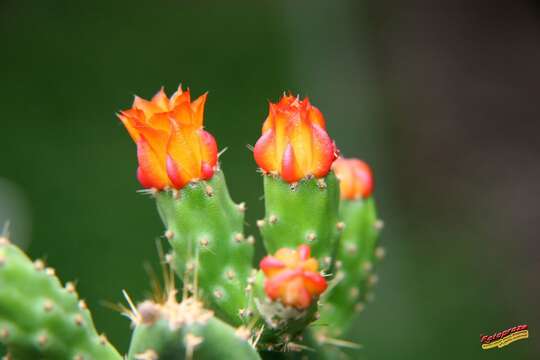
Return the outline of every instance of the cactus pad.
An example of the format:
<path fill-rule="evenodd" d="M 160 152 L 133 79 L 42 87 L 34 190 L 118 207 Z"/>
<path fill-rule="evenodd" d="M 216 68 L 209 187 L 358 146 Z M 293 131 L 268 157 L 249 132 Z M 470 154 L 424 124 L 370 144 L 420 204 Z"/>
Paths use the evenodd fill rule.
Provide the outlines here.
<path fill-rule="evenodd" d="M 105 360 L 120 360 L 121 356 L 109 343 L 104 335 L 97 335 L 91 316 L 84 301 L 79 299 L 72 282 L 62 286 L 53 269 L 44 266 L 43 262 L 39 260 L 32 262 L 20 249 L 13 245 L 4 237 L 0 237 L 0 340 L 7 348 L 11 357 L 18 360 L 50 359 Z"/>
<path fill-rule="evenodd" d="M 173 267 L 186 286 L 198 286 L 198 289 L 187 289 L 193 292 L 197 291 L 201 298 L 215 310 L 217 315 L 235 325 L 243 324 L 244 320 L 240 315 L 248 306 L 248 298 L 246 290 L 252 266 L 253 246 L 254 238 L 243 235 L 244 209 L 243 204 L 235 204 L 230 198 L 222 171 L 217 171 L 210 181 L 193 183 L 178 191 L 163 191 L 156 194 L 158 210 L 167 229 L 166 235 L 173 249 Z"/>
<path fill-rule="evenodd" d="M 212 312 L 203 308 L 202 304 L 194 298 L 188 298 L 177 304 L 173 293 L 163 305 L 148 300 L 139 305 L 134 319 L 136 324 L 128 356 L 128 360 L 154 360 L 209 359 L 232 359 L 245 360 L 260 359 L 257 352 L 248 341 L 251 334 L 245 328 L 235 329 L 214 317 Z"/>

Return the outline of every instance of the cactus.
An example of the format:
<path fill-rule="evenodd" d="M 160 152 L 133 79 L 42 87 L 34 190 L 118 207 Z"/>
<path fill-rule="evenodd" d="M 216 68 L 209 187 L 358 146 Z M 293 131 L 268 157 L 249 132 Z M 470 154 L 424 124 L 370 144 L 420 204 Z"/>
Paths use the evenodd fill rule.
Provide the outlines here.
<path fill-rule="evenodd" d="M 266 215 L 258 224 L 266 249 L 271 253 L 276 252 L 276 258 L 264 258 L 260 265 L 266 276 L 264 287 L 267 297 L 256 296 L 257 307 L 269 328 L 265 338 L 282 343 L 281 349 L 286 348 L 288 341 L 296 336 L 316 318 L 318 297 L 326 288 L 326 282 L 323 276 L 329 276 L 337 246 L 337 233 L 342 227 L 337 220 L 339 201 L 339 189 L 337 180 L 331 170 L 331 166 L 337 155 L 338 151 L 325 129 L 325 121 L 321 112 L 306 99 L 284 95 L 277 104 L 270 104 L 269 115 L 263 125 L 262 134 L 254 148 L 254 158 L 265 176 L 264 183 Z M 312 250 L 315 259 L 308 259 Z M 299 257 L 292 249 L 298 247 Z M 321 274 L 315 274 L 321 264 Z M 276 297 L 276 287 L 281 294 Z M 313 281 L 318 276 L 321 280 Z"/>
<path fill-rule="evenodd" d="M 272 103 L 260 137 L 253 149 L 255 162 L 264 176 L 265 216 L 257 222 L 267 254 L 260 262 L 258 271 L 252 265 L 254 237 L 244 235 L 245 204 L 232 202 L 218 158 L 218 148 L 214 137 L 202 127 L 206 94 L 192 101 L 189 92 L 180 88 L 170 98 L 161 90 L 149 101 L 136 96 L 132 108 L 120 112 L 118 116 L 136 145 L 138 163 L 137 178 L 146 193 L 155 199 L 159 216 L 165 226 L 164 235 L 171 247 L 166 257 L 161 253 L 165 269 L 165 294 L 141 301 L 137 306 L 127 297 L 130 308 L 122 308 L 134 327 L 126 359 L 137 360 L 294 358 L 298 355 L 309 358 L 331 358 L 336 354 L 326 348 L 327 344 L 341 345 L 349 343 L 339 338 L 349 326 L 355 312 L 361 309 L 376 278 L 372 270 L 384 251 L 376 247 L 380 225 L 375 210 L 371 169 L 361 161 L 338 158 L 339 153 L 328 133 L 322 113 L 306 99 L 284 95 L 277 104 Z M 61 286 L 52 269 L 37 261 L 33 263 L 3 236 L 0 240 L 0 339 L 9 352 L 8 359 L 51 359 L 106 360 L 123 358 L 105 338 L 97 334 L 84 301 L 80 300 L 71 283 Z M 182 286 L 176 290 L 173 272 Z"/>
<path fill-rule="evenodd" d="M 384 250 L 377 247 L 377 242 L 382 223 L 377 217 L 374 200 L 372 196 L 373 184 L 371 169 L 362 160 L 340 158 L 335 162 L 333 167 L 341 183 L 341 190 L 342 198 L 339 215 L 345 226 L 342 232 L 339 247 L 336 256 L 336 266 L 337 274 L 330 284 L 330 288 L 322 300 L 323 304 L 316 338 L 321 342 L 341 336 L 348 328 L 354 318 L 352 314 L 364 311 L 365 302 L 373 297 L 373 286 L 377 283 L 378 279 L 374 271 L 376 264 L 384 255 Z"/>
<path fill-rule="evenodd" d="M 206 94 L 191 102 L 189 89 L 184 92 L 181 87 L 169 100 L 161 89 L 150 102 L 136 97 L 132 109 L 122 112 L 119 116 L 138 146 L 139 167 L 138 174 L 139 180 L 144 187 L 154 189 L 159 214 L 166 227 L 165 235 L 172 245 L 174 268 L 182 281 L 186 280 L 201 289 L 200 294 L 216 311 L 219 316 L 229 322 L 237 325 L 246 320 L 239 315 L 247 313 L 248 299 L 244 294 L 251 268 L 253 238 L 246 238 L 243 232 L 244 205 L 233 203 L 229 195 L 223 174 L 219 168 L 216 143 L 211 134 L 203 130 L 203 114 Z M 164 115 L 168 109 L 169 115 Z"/>
<path fill-rule="evenodd" d="M 178 303 L 175 298 L 174 290 L 167 296 L 167 300 L 161 304 L 148 300 L 140 304 L 135 312 L 130 315 L 135 326 L 128 355 L 128 360 L 205 359 L 260 359 L 257 352 L 249 341 L 251 333 L 244 326 L 236 329 L 216 318 L 211 311 L 204 308 L 201 302 L 194 297 L 189 297 Z"/>
<path fill-rule="evenodd" d="M 172 191 L 164 191 L 156 194 L 158 209 L 167 230 L 165 234 L 172 246 L 173 252 L 172 257 L 174 268 L 182 279 L 199 287 L 199 293 L 216 311 L 220 317 L 235 325 L 241 324 L 246 319 L 240 314 L 247 314 L 248 302 L 245 292 L 251 269 L 251 259 L 253 255 L 253 238 L 245 236 L 243 232 L 244 206 L 233 203 L 228 193 L 222 171 L 217 171 L 211 180 L 187 186 L 176 193 Z"/>
<path fill-rule="evenodd" d="M 6 346 L 12 359 L 89 359 L 120 360 L 121 356 L 109 343 L 104 335 L 97 335 L 90 313 L 84 301 L 79 298 L 72 282 L 62 286 L 53 269 L 45 266 L 41 260 L 32 261 L 17 247 L 11 244 L 6 237 L 0 237 L 0 339 Z"/>
<path fill-rule="evenodd" d="M 129 360 L 144 360 L 209 359 L 260 359 L 257 351 L 230 326 L 214 317 L 201 324 L 190 325 L 177 330 L 171 330 L 169 323 L 165 319 L 149 325 L 141 325 L 136 328 L 132 339 L 132 343 L 128 357 Z"/>
<path fill-rule="evenodd" d="M 283 247 L 296 247 L 302 244 L 309 244 L 315 256 L 327 271 L 331 265 L 332 256 L 336 246 L 337 234 L 337 214 L 339 203 L 339 189 L 337 181 L 330 168 L 337 154 L 336 148 L 325 129 L 325 121 L 319 110 L 306 99 L 302 100 L 291 96 L 283 96 L 279 103 L 270 105 L 269 115 L 264 123 L 261 136 L 254 148 L 255 160 L 265 175 L 264 186 L 266 216 L 258 223 L 267 251 L 273 253 Z"/>
<path fill-rule="evenodd" d="M 321 324 L 332 324 L 332 326 L 323 327 L 324 332 L 332 336 L 338 336 L 345 332 L 353 318 L 350 313 L 363 311 L 366 300 L 372 297 L 372 287 L 377 283 L 378 279 L 374 271 L 375 266 L 378 260 L 375 247 L 377 240 L 379 222 L 377 221 L 375 208 L 373 199 L 344 202 L 341 207 L 340 214 L 346 227 L 343 231 L 337 258 L 338 267 L 336 276 L 331 285 L 331 289 L 323 299 L 324 305 L 321 311 Z"/>
<path fill-rule="evenodd" d="M 280 179 L 270 175 L 264 177 L 264 189 L 266 214 L 265 218 L 258 223 L 267 251 L 273 253 L 283 247 L 289 247 L 294 248 L 302 244 L 308 244 L 319 261 L 326 269 L 330 268 L 337 241 L 337 235 L 341 225 L 338 221 L 339 191 L 337 179 L 331 171 L 326 177 L 317 179 L 313 178 L 304 180 L 292 185 Z"/>

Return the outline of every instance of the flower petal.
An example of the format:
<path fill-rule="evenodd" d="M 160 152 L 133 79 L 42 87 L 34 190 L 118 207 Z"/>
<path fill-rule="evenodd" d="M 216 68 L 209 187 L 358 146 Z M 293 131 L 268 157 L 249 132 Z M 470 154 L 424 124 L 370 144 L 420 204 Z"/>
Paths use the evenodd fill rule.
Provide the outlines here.
<path fill-rule="evenodd" d="M 185 172 L 181 170 L 181 165 L 175 161 L 171 156 L 167 156 L 166 163 L 166 169 L 168 177 L 174 186 L 174 187 L 178 189 L 183 188 L 187 184 L 188 184 L 190 179 Z"/>
<path fill-rule="evenodd" d="M 117 116 L 122 122 L 131 137 L 136 144 L 140 137 L 140 133 L 136 130 L 135 125 L 136 119 L 137 118 L 132 115 L 133 111 L 138 112 L 141 110 L 133 109 L 132 109 L 120 112 Z"/>
<path fill-rule="evenodd" d="M 168 112 L 160 112 L 162 113 L 157 113 L 152 116 L 148 121 L 148 126 L 162 130 L 168 132 L 170 131 L 170 113 Z"/>
<path fill-rule="evenodd" d="M 209 92 L 207 92 L 202 95 L 198 97 L 195 101 L 191 103 L 191 109 L 193 113 L 193 121 L 195 126 L 197 126 L 202 127 L 204 115 L 204 108 L 208 93 Z"/>
<path fill-rule="evenodd" d="M 181 102 L 172 109 L 170 114 L 172 119 L 180 126 L 184 128 L 195 128 L 195 124 L 194 124 L 192 111 L 189 102 Z"/>
<path fill-rule="evenodd" d="M 190 92 L 188 88 L 185 92 L 181 89 L 181 84 L 178 89 L 171 97 L 169 105 L 170 109 L 174 109 L 177 106 L 182 103 L 190 103 Z"/>
<path fill-rule="evenodd" d="M 303 119 L 299 119 L 297 122 L 289 124 L 288 135 L 290 143 L 294 150 L 294 154 L 296 155 L 296 160 L 300 177 L 304 177 L 312 172 L 312 162 L 313 158 L 312 143 L 312 134 L 311 123 Z"/>
<path fill-rule="evenodd" d="M 312 272 L 305 272 L 303 276 L 305 286 L 311 295 L 319 295 L 325 291 L 327 287 L 327 283 L 325 279 L 320 274 Z"/>
<path fill-rule="evenodd" d="M 332 164 L 335 159 L 334 145 L 328 134 L 317 124 L 312 124 L 313 143 L 312 174 L 316 177 L 323 177 L 330 171 Z"/>
<path fill-rule="evenodd" d="M 319 125 L 322 129 L 326 129 L 326 125 L 324 117 L 320 110 L 316 107 L 311 105 L 308 108 L 308 116 L 310 120 L 311 123 Z"/>
<path fill-rule="evenodd" d="M 152 103 L 154 103 L 161 111 L 162 112 L 167 112 L 169 109 L 169 100 L 165 93 L 164 88 L 165 87 L 161 87 L 161 89 L 156 93 L 152 99 Z"/>
<path fill-rule="evenodd" d="M 283 270 L 278 274 L 272 277 L 268 278 L 265 282 L 265 292 L 270 298 L 275 299 L 284 295 L 283 290 L 286 289 L 287 282 L 297 276 L 296 272 L 292 270 Z"/>
<path fill-rule="evenodd" d="M 160 157 L 156 154 L 150 145 L 142 135 L 137 143 L 137 153 L 139 165 L 137 176 L 142 186 L 146 188 L 151 188 L 162 189 L 170 184 L 165 170 L 164 163 L 160 161 Z"/>
<path fill-rule="evenodd" d="M 200 147 L 198 142 L 198 138 L 193 132 L 185 131 L 175 122 L 171 120 L 171 131 L 168 142 L 167 149 L 167 154 L 177 165 L 177 167 L 181 167 L 183 177 L 198 180 L 200 176 L 201 164 L 201 160 Z M 193 149 L 195 145 L 198 149 Z"/>
<path fill-rule="evenodd" d="M 259 265 L 262 271 L 268 276 L 272 276 L 278 273 L 277 272 L 277 271 L 282 269 L 286 266 L 285 265 L 282 261 L 272 256 L 266 256 L 261 260 L 260 265 Z"/>
<path fill-rule="evenodd" d="M 298 277 L 288 283 L 283 287 L 282 292 L 283 303 L 286 305 L 293 306 L 297 308 L 303 309 L 307 308 L 311 304 L 311 300 L 312 296 L 306 288 L 301 278 Z"/>
<path fill-rule="evenodd" d="M 301 179 L 302 175 L 298 167 L 298 163 L 295 156 L 295 153 L 292 146 L 288 144 L 283 154 L 281 170 L 281 177 L 286 181 L 290 183 L 295 182 Z"/>
<path fill-rule="evenodd" d="M 361 196 L 365 198 L 370 196 L 373 191 L 374 184 L 372 172 L 370 167 L 366 163 L 362 161 L 357 159 L 353 159 L 353 171 L 354 176 L 357 180 L 357 187 L 356 191 L 361 194 Z"/>
<path fill-rule="evenodd" d="M 138 96 L 135 96 L 133 104 L 133 108 L 141 110 L 144 112 L 145 118 L 149 118 L 153 116 L 153 114 L 157 113 L 162 112 L 164 111 L 156 104 L 154 102 L 148 101 Z"/>
<path fill-rule="evenodd" d="M 278 164 L 277 157 L 275 149 L 275 138 L 273 129 L 269 129 L 260 137 L 254 147 L 254 157 L 256 162 L 259 167 L 268 172 L 274 172 L 278 170 Z"/>
<path fill-rule="evenodd" d="M 201 180 L 210 180 L 212 177 L 215 171 L 213 166 L 204 161 L 202 161 L 201 166 Z"/>
<path fill-rule="evenodd" d="M 201 145 L 201 157 L 202 161 L 208 163 L 211 167 L 215 166 L 217 162 L 218 152 L 217 144 L 214 137 L 209 133 L 201 129 L 199 133 Z"/>

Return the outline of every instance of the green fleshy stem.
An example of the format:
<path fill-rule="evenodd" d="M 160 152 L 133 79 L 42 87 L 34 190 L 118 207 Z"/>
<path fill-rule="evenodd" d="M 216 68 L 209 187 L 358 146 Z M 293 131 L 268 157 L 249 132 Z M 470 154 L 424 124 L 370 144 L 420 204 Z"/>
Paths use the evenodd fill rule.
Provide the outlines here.
<path fill-rule="evenodd" d="M 322 332 L 329 336 L 335 337 L 340 335 L 347 330 L 354 318 L 355 313 L 363 310 L 367 296 L 372 290 L 373 285 L 377 282 L 377 278 L 373 271 L 377 262 L 376 249 L 379 231 L 374 199 L 369 198 L 351 201 L 345 200 L 341 203 L 340 216 L 345 225 L 338 250 L 336 264 L 336 274 L 322 300 L 321 317 L 318 325 Z"/>
<path fill-rule="evenodd" d="M 264 220 L 260 220 L 258 223 L 267 251 L 272 254 L 282 247 L 296 248 L 303 243 L 309 245 L 313 256 L 318 259 L 321 267 L 327 270 L 331 268 L 333 256 L 337 245 L 339 225 L 338 220 L 339 194 L 339 185 L 334 173 L 330 172 L 326 177 L 318 179 L 306 179 L 292 185 L 276 177 L 270 176 L 264 176 L 264 191 L 266 212 Z"/>
<path fill-rule="evenodd" d="M 171 244 L 173 252 L 173 266 L 184 286 L 197 287 L 191 289 L 213 309 L 219 317 L 234 325 L 238 325 L 247 321 L 240 315 L 248 313 L 249 294 L 246 290 L 252 266 L 254 237 L 246 237 L 243 232 L 244 214 L 245 209 L 243 204 L 236 204 L 231 200 L 222 171 L 217 171 L 210 181 L 202 181 L 190 184 L 179 191 L 164 191 L 157 193 L 156 198 L 159 213 L 167 230 L 165 234 Z"/>
<path fill-rule="evenodd" d="M 107 340 L 104 336 L 99 336 L 96 331 L 89 311 L 84 302 L 79 299 L 73 285 L 69 283 L 63 287 L 51 268 L 45 268 L 43 262 L 37 261 L 33 263 L 19 248 L 9 243 L 6 238 L 0 238 L 0 340 L 6 347 L 11 358 L 19 360 L 33 360 L 38 359 L 65 360 L 122 360 L 121 356 Z"/>
<path fill-rule="evenodd" d="M 184 307 L 180 304 L 178 310 L 167 308 L 163 316 L 157 312 L 155 318 L 137 325 L 133 334 L 127 360 L 148 360 L 219 359 L 256 360 L 260 358 L 257 352 L 248 341 L 246 335 L 214 317 L 211 312 L 201 312 L 193 307 Z M 166 313 L 171 311 L 178 311 L 178 314 Z M 148 301 L 144 306 L 152 306 Z M 139 306 L 140 311 L 144 313 L 144 309 Z"/>

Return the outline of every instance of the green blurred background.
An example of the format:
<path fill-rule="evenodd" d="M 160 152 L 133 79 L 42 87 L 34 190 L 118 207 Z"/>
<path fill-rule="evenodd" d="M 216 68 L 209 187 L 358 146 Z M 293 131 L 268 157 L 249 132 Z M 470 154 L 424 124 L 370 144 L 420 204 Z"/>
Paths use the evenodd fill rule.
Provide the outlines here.
<path fill-rule="evenodd" d="M 122 302 L 121 289 L 126 289 L 134 299 L 142 299 L 150 285 L 142 263 L 158 264 L 154 241 L 163 231 L 152 201 L 137 193 L 135 148 L 114 113 L 130 106 L 134 94 L 150 98 L 163 84 L 170 94 L 181 81 L 196 96 L 209 89 L 205 125 L 227 151 L 221 159 L 234 200 L 248 202 L 248 223 L 262 216 L 262 185 L 247 144 L 255 143 L 267 111 L 267 101 L 275 101 L 285 89 L 308 97 L 325 113 L 330 132 L 346 156 L 359 156 L 372 164 L 376 175 L 379 211 L 386 224 L 382 240 L 389 256 L 382 266 L 376 299 L 361 316 L 348 336 L 364 346 L 357 358 L 366 359 L 539 359 L 540 353 L 539 270 L 540 94 L 540 6 L 534 1 L 321 1 L 187 1 L 173 0 L 139 1 L 0 0 L 0 221 L 11 219 L 13 237 L 34 257 L 44 256 L 64 280 L 77 279 L 80 294 L 88 300 L 98 328 L 125 352 L 130 332 L 128 320 L 102 305 L 102 301 Z M 481 351 L 478 337 L 522 323 L 529 324 L 531 337 L 499 350 Z"/>

